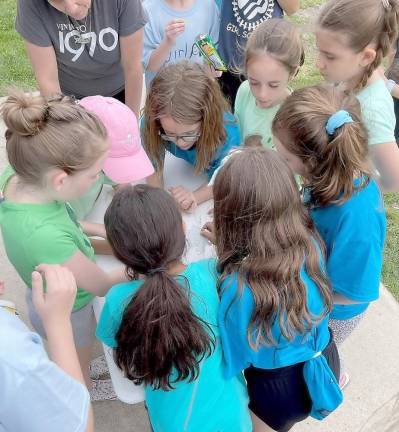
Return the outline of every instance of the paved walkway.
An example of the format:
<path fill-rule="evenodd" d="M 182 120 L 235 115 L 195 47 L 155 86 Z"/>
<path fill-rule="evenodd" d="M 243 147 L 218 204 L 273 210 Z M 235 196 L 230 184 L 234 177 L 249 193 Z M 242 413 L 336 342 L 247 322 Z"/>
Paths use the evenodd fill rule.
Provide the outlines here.
<path fill-rule="evenodd" d="M 388 292 L 382 287 L 380 300 L 372 305 L 360 326 L 346 342 L 342 350 L 342 357 L 351 376 L 351 382 L 345 391 L 345 400 L 342 406 L 324 422 L 306 421 L 294 428 L 293 432 L 399 432 L 399 426 L 399 371 L 399 306 Z M 132 432 L 149 432 L 146 413 L 142 404 L 130 406 L 116 401 L 100 402 L 94 404 L 97 432 L 127 431 Z M 21 312 L 22 318 L 26 320 L 26 311 L 24 299 L 25 288 L 6 258 L 1 240 L 0 241 L 0 279 L 5 280 L 7 292 L 6 297 L 15 302 Z M 4 168 L 6 162 L 5 153 L 4 126 L 0 124 L 0 171 Z M 387 422 L 396 415 L 396 426 Z M 97 352 L 101 349 L 98 343 Z"/>

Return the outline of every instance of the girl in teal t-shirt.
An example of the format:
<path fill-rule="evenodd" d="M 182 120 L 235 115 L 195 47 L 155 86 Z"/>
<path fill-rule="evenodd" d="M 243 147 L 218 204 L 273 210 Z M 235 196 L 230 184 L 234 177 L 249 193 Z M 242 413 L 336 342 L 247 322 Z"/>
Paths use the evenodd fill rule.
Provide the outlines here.
<path fill-rule="evenodd" d="M 207 260 L 185 265 L 181 261 L 186 242 L 181 214 L 173 198 L 166 191 L 146 185 L 128 186 L 116 194 L 104 217 L 107 235 L 115 254 L 126 266 L 131 281 L 113 287 L 107 296 L 97 329 L 97 337 L 114 350 L 114 356 L 117 364 L 129 379 L 145 385 L 145 396 L 153 432 L 174 432 L 179 431 L 202 432 L 244 432 L 253 430 L 247 408 L 247 396 L 243 377 L 239 374 L 228 379 L 224 378 L 221 347 L 217 317 L 219 302 L 216 286 L 217 278 L 214 260 Z"/>
<path fill-rule="evenodd" d="M 214 185 L 214 231 L 218 260 L 217 269 L 220 274 L 218 286 L 221 298 L 218 318 L 226 367 L 225 375 L 228 379 L 243 370 L 247 381 L 250 408 L 255 432 L 269 430 L 265 425 L 276 431 L 288 431 L 294 424 L 310 415 L 320 420 L 336 409 L 343 399 L 335 375 L 339 377 L 339 361 L 336 348 L 328 328 L 328 322 L 331 303 L 330 285 L 324 270 L 324 260 L 319 245 L 318 236 L 302 203 L 292 172 L 276 152 L 263 148 L 247 149 L 234 153 L 217 174 Z"/>
<path fill-rule="evenodd" d="M 339 345 L 349 336 L 364 314 L 370 302 L 378 299 L 381 274 L 386 226 L 386 218 L 382 196 L 375 181 L 371 175 L 368 158 L 367 132 L 361 120 L 360 104 L 356 98 L 333 87 L 314 86 L 294 91 L 281 106 L 273 123 L 273 131 L 277 150 L 296 173 L 302 176 L 304 187 L 304 199 L 314 223 L 325 243 L 327 255 L 327 272 L 332 284 L 334 305 L 329 324 L 333 331 L 335 341 Z M 348 381 L 347 374 L 341 374 L 341 385 Z"/>
<path fill-rule="evenodd" d="M 259 25 L 251 34 L 245 47 L 243 71 L 247 78 L 241 85 L 238 90 L 235 102 L 235 114 L 239 123 L 241 134 L 241 140 L 243 144 L 249 136 L 258 135 L 262 137 L 262 144 L 268 148 L 272 148 L 272 141 L 271 124 L 280 104 L 289 94 L 288 84 L 290 80 L 294 78 L 304 61 L 304 50 L 300 35 L 299 30 L 293 23 L 277 18 L 266 21 Z"/>
<path fill-rule="evenodd" d="M 234 148 L 240 146 L 240 135 L 238 125 L 234 117 L 228 110 L 228 105 L 221 92 L 219 85 L 206 69 L 198 64 L 184 61 L 162 68 L 152 82 L 147 95 L 142 124 L 143 144 L 154 165 L 156 171 L 154 175 L 148 177 L 147 182 L 153 186 L 163 187 L 163 169 L 165 153 L 167 151 L 176 157 L 184 160 L 194 167 L 196 174 L 206 173 L 209 180 L 220 165 L 224 157 Z M 193 211 L 197 205 L 212 198 L 212 187 L 206 182 L 195 191 L 191 191 L 184 184 L 171 188 L 170 192 L 183 211 Z"/>

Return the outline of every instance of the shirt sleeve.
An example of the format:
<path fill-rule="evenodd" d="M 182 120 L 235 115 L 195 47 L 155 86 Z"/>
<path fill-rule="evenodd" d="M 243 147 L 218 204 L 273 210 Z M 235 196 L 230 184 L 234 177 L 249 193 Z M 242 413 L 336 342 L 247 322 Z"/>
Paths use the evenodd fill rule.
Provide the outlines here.
<path fill-rule="evenodd" d="M 159 46 L 162 41 L 160 30 L 161 32 L 162 30 L 154 28 L 155 24 L 154 21 L 156 18 L 156 16 L 153 16 L 151 11 L 147 9 L 146 4 L 144 4 L 145 9 L 148 16 L 151 17 L 146 24 L 144 28 L 144 33 L 143 54 L 143 58 L 142 60 L 144 68 L 147 69 L 150 58 L 153 51 Z"/>
<path fill-rule="evenodd" d="M 249 345 L 247 339 L 247 330 L 254 304 L 253 298 L 245 290 L 242 296 L 238 295 L 237 291 L 238 287 L 236 278 L 224 282 L 222 286 L 222 292 L 218 314 L 218 320 L 222 345 L 225 367 L 225 377 L 228 379 L 233 377 L 249 366 L 250 360 L 247 356 Z"/>
<path fill-rule="evenodd" d="M 379 289 L 382 267 L 383 258 L 384 236 L 380 233 L 385 231 L 376 217 L 368 217 L 366 214 L 362 216 L 362 220 L 353 220 L 349 217 L 343 221 L 341 226 L 332 246 L 327 259 L 327 272 L 330 278 L 332 285 L 334 291 L 356 302 L 369 302 L 375 300 L 379 297 Z M 360 225 L 364 229 L 354 229 L 355 224 Z"/>
<path fill-rule="evenodd" d="M 146 24 L 147 20 L 147 16 L 143 8 L 142 4 L 142 0 L 120 0 L 119 25 L 119 36 L 124 37 L 132 34 L 141 29 Z"/>
<path fill-rule="evenodd" d="M 395 118 L 392 99 L 389 95 L 389 99 L 373 100 L 369 99 L 366 103 L 362 104 L 362 115 L 368 135 L 368 145 L 375 145 L 385 143 L 396 142 L 395 135 Z"/>
<path fill-rule="evenodd" d="M 240 129 L 236 120 L 234 116 L 230 113 L 226 115 L 224 120 L 226 133 L 226 139 L 224 143 L 218 149 L 214 158 L 211 162 L 207 171 L 209 181 L 215 172 L 220 166 L 224 158 L 234 149 L 240 147 L 241 143 L 240 133 Z"/>
<path fill-rule="evenodd" d="M 50 264 L 62 264 L 72 257 L 79 249 L 73 238 L 68 234 L 51 225 L 47 225 L 37 229 L 26 243 L 24 246 L 27 254 L 31 254 L 35 259 L 37 264 L 43 263 Z"/>
<path fill-rule="evenodd" d="M 68 375 L 48 358 L 38 336 L 27 331 L 23 336 L 17 334 L 12 343 L 9 353 L 14 359 L 12 365 L 0 365 L 0 374 L 2 384 L 0 388 L 0 422 L 6 431 L 20 431 L 39 432 L 47 431 L 68 432 L 82 432 L 86 431 L 88 413 L 90 401 L 86 387 Z"/>
<path fill-rule="evenodd" d="M 101 312 L 100 318 L 97 325 L 96 332 L 96 337 L 102 342 L 106 345 L 112 348 L 116 348 L 117 343 L 115 338 L 120 326 L 120 320 L 116 319 L 113 314 L 109 301 L 106 296 L 105 304 Z"/>
<path fill-rule="evenodd" d="M 52 46 L 50 35 L 49 35 L 43 22 L 42 10 L 41 1 L 22 0 L 18 0 L 16 21 L 15 26 L 17 31 L 24 39 L 33 44 L 42 47 Z"/>

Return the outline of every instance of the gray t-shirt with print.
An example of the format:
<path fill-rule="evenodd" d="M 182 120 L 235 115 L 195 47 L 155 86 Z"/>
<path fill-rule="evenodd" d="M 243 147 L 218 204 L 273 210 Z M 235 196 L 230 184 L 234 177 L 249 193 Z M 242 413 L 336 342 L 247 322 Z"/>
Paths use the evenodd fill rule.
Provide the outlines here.
<path fill-rule="evenodd" d="M 121 62 L 119 38 L 130 35 L 143 27 L 146 22 L 146 17 L 140 0 L 93 0 L 88 16 L 82 20 L 77 21 L 69 17 L 55 8 L 46 0 L 18 0 L 18 9 L 16 21 L 16 29 L 24 39 L 35 45 L 43 47 L 53 46 L 56 54 L 60 86 L 63 93 L 81 98 L 85 96 L 100 94 L 104 96 L 112 96 L 124 89 L 124 77 Z M 82 45 L 78 40 L 81 34 L 87 34 L 88 43 Z"/>

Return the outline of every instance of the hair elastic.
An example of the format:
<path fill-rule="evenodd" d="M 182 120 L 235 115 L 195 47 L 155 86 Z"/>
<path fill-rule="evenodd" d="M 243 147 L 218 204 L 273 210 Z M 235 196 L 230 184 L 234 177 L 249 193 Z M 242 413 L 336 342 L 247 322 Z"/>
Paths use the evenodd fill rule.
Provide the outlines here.
<path fill-rule="evenodd" d="M 157 268 L 148 270 L 147 273 L 147 275 L 151 275 L 150 276 L 154 275 L 158 273 L 163 273 L 167 272 L 167 269 L 164 267 L 159 267 Z"/>
<path fill-rule="evenodd" d="M 335 135 L 334 134 L 338 128 L 342 127 L 344 124 L 349 123 L 353 123 L 353 120 L 349 113 L 345 110 L 339 110 L 330 116 L 326 124 L 325 128 L 329 136 Z"/>

